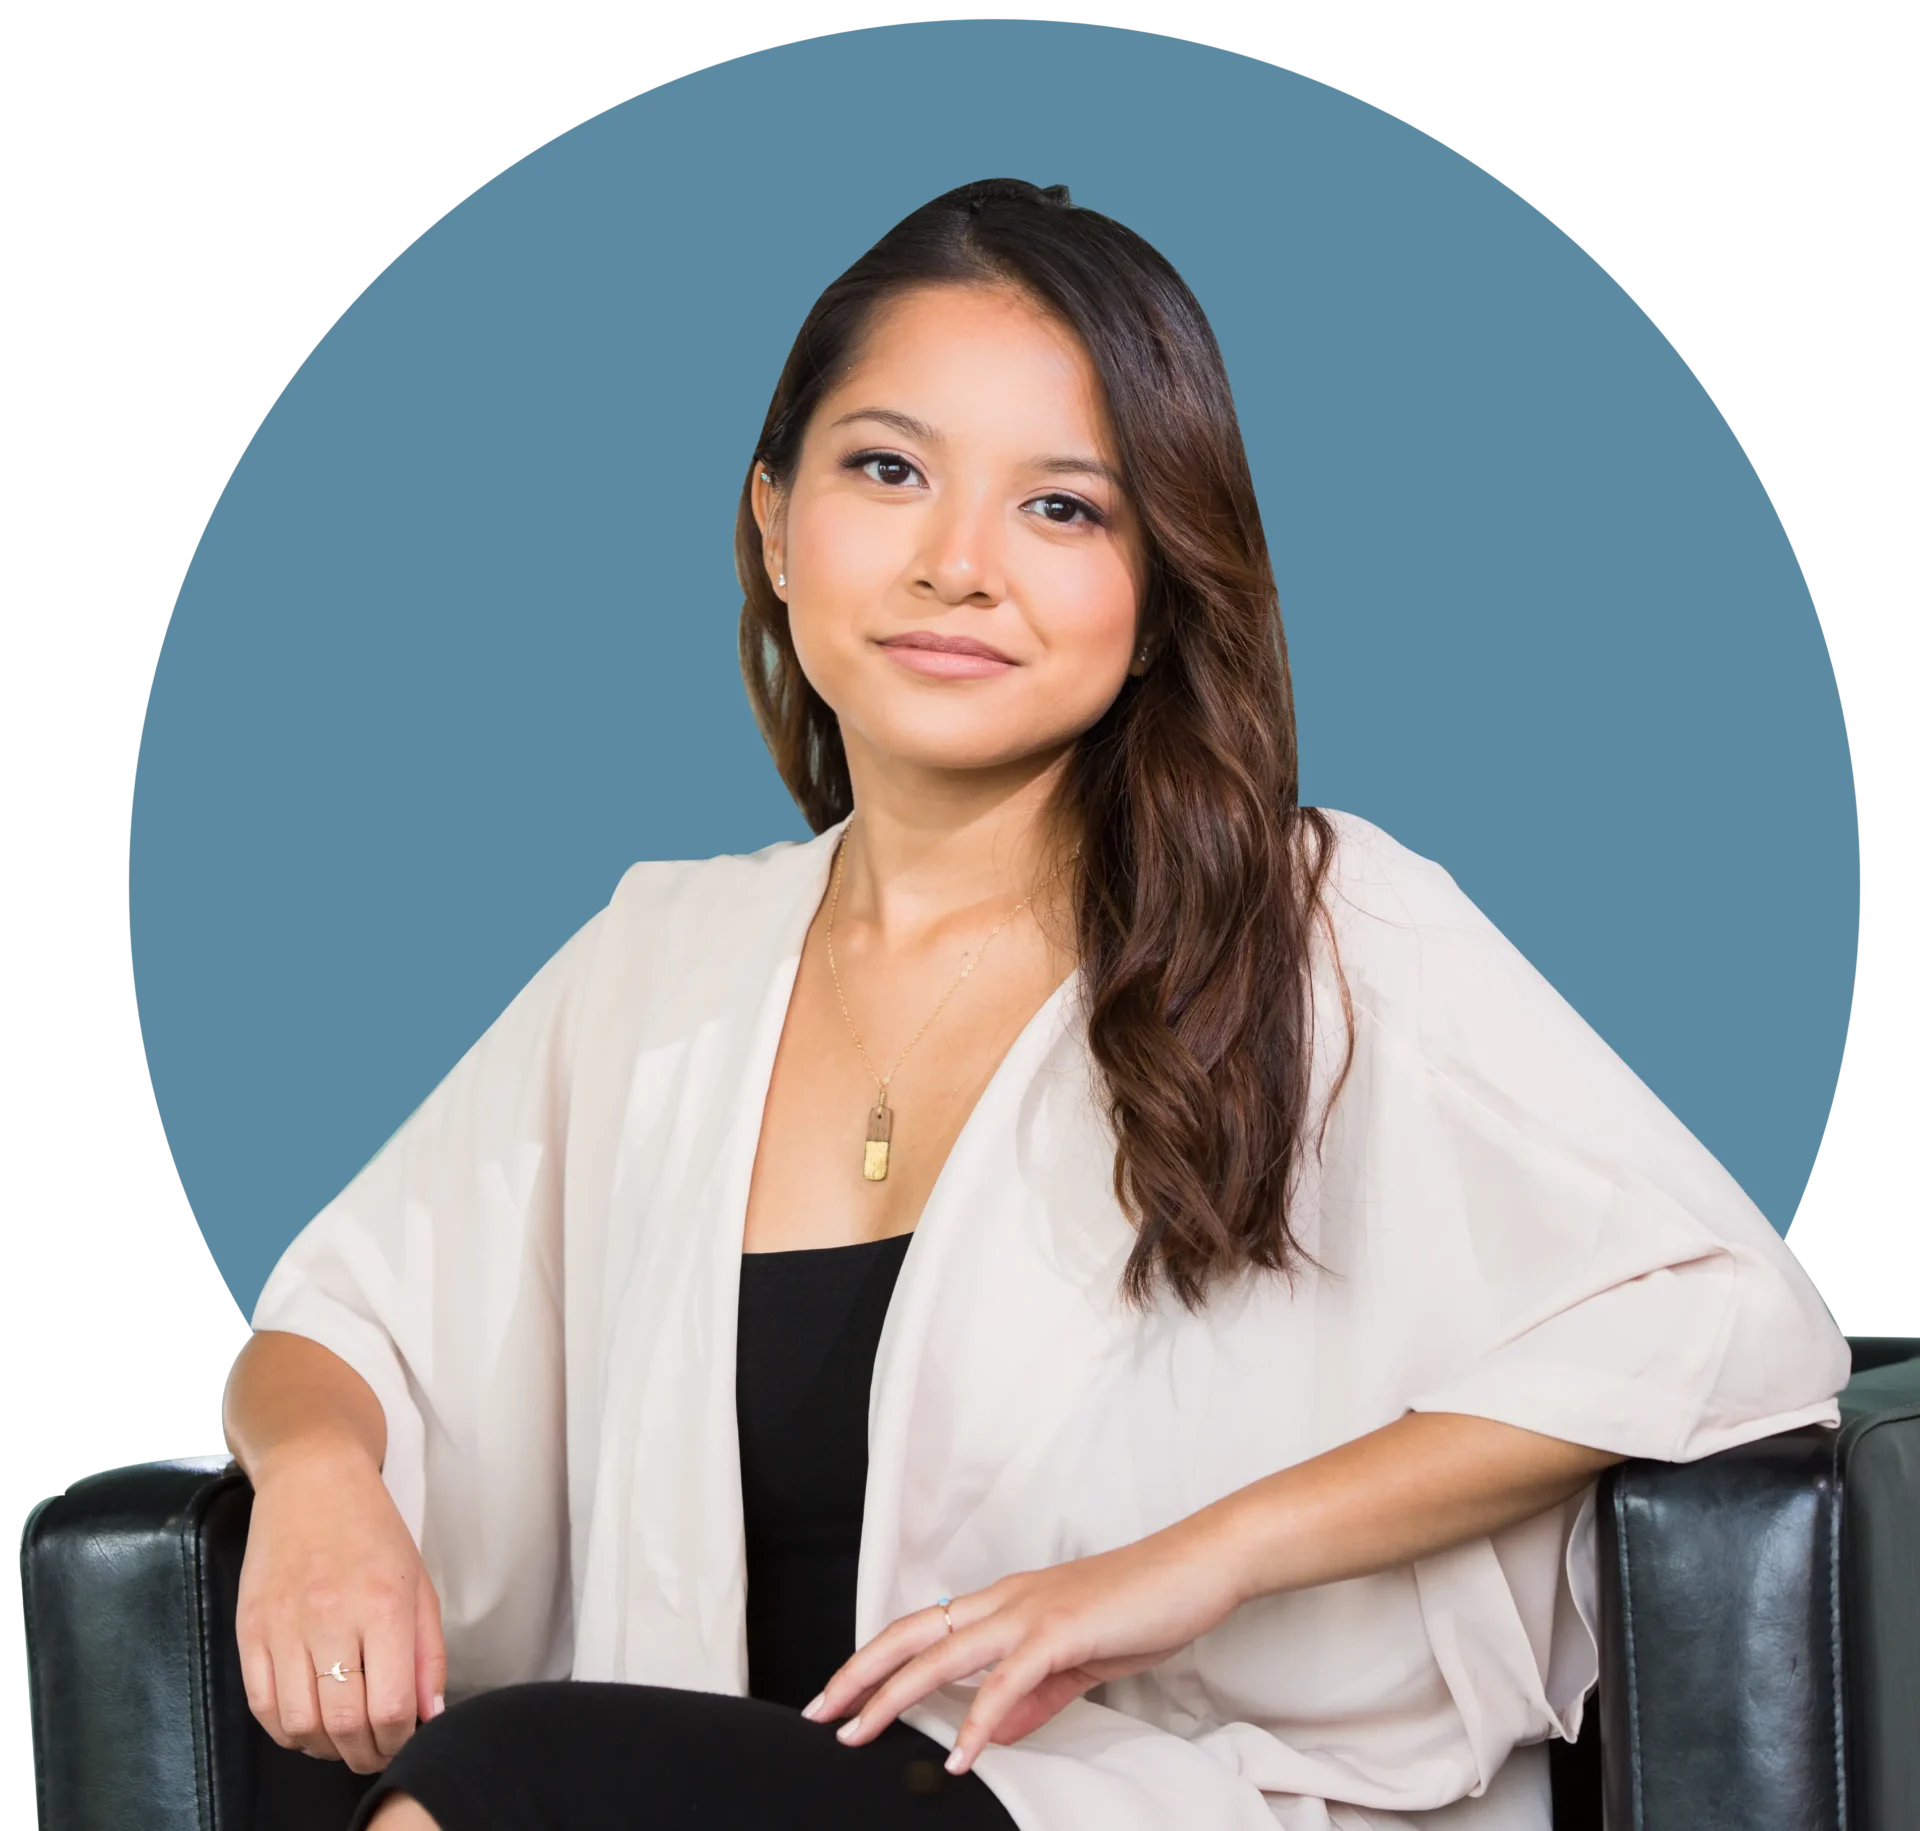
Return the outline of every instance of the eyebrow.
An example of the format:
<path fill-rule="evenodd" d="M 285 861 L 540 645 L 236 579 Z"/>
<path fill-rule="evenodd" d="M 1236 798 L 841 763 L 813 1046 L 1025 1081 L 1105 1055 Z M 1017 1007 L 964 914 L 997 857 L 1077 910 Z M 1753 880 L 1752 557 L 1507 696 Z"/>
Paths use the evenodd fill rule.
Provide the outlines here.
<path fill-rule="evenodd" d="M 830 424 L 828 430 L 834 430 L 853 421 L 865 419 L 888 425 L 905 434 L 931 444 L 943 444 L 943 438 L 937 429 L 911 415 L 885 407 L 864 407 L 841 415 Z M 1124 488 L 1124 482 L 1117 470 L 1094 457 L 1075 454 L 1062 454 L 1030 458 L 1024 467 L 1046 474 L 1087 474 L 1102 478 L 1117 488 Z"/>

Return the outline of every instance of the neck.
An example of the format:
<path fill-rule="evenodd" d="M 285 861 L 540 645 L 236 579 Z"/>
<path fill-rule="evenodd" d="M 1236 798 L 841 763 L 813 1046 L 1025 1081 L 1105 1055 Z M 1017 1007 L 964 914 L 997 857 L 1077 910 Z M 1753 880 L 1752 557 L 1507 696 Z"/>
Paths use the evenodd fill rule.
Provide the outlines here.
<path fill-rule="evenodd" d="M 1008 907 L 1041 889 L 1064 855 L 1062 843 L 1050 827 L 1046 812 L 1068 756 L 1064 749 L 995 769 L 933 770 L 878 756 L 856 741 L 847 747 L 856 810 L 847 839 L 840 907 L 850 919 L 872 924 L 885 939 L 906 939 L 960 912 L 983 906 Z"/>

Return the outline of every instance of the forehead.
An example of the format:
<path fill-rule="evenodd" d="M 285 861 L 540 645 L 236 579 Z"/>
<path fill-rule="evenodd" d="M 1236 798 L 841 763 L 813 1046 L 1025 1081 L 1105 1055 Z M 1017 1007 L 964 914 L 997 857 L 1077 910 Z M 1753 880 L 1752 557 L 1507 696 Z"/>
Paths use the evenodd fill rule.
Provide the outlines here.
<path fill-rule="evenodd" d="M 882 405 L 907 411 L 957 434 L 999 430 L 1011 434 L 1040 422 L 1109 450 L 1104 394 L 1094 364 L 1075 330 L 1030 295 L 1009 285 L 944 285 L 913 288 L 878 305 L 852 365 L 821 402 L 823 424 L 855 405 Z"/>

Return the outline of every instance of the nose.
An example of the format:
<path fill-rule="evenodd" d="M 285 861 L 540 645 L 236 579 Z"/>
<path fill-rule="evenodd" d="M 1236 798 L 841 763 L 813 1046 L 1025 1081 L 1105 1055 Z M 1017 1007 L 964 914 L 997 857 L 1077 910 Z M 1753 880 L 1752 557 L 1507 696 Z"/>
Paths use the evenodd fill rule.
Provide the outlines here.
<path fill-rule="evenodd" d="M 952 486 L 938 493 L 925 512 L 916 559 L 915 589 L 951 605 L 997 603 L 1006 593 L 1004 531 L 997 502 L 989 492 Z"/>

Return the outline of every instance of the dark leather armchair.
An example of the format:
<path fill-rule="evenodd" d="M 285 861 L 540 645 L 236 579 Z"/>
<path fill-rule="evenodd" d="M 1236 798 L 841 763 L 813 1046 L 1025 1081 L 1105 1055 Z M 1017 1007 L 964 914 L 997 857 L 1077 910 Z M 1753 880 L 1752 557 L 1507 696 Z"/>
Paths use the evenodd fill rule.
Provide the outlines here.
<path fill-rule="evenodd" d="M 1554 1744 L 1555 1831 L 1913 1831 L 1920 1823 L 1920 1339 L 1856 1339 L 1842 1430 L 1797 1429 L 1689 1464 L 1626 1463 L 1601 1481 L 1602 1665 L 1597 1702 L 1578 1745 Z M 41 1831 L 341 1831 L 367 1782 L 344 1768 L 278 1749 L 249 1716 L 238 1669 L 232 1624 L 252 1491 L 232 1464 L 214 1459 L 145 1465 L 92 1476 L 37 1507 L 26 1524 L 22 1555 Z"/>

